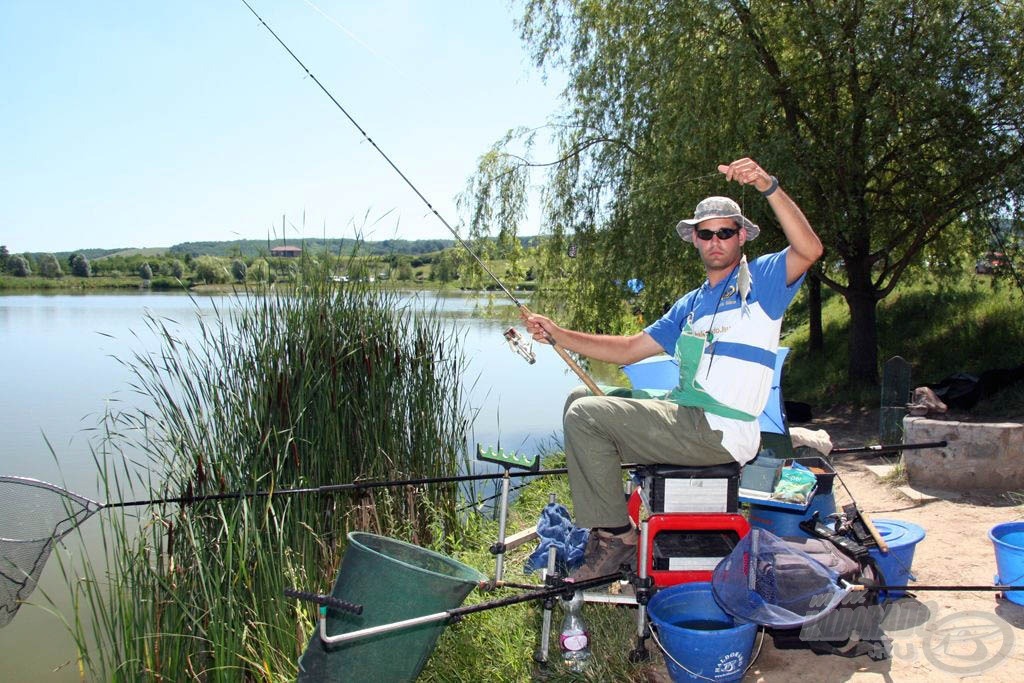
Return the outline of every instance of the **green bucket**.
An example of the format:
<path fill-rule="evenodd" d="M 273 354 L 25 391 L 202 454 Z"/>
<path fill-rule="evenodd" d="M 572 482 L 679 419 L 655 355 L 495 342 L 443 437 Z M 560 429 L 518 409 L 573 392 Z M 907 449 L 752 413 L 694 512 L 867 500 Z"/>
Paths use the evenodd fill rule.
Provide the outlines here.
<path fill-rule="evenodd" d="M 331 594 L 335 598 L 364 606 L 360 616 L 328 608 L 326 633 L 331 636 L 451 610 L 460 606 L 468 594 L 486 577 L 476 570 L 441 554 L 390 538 L 359 532 L 351 532 L 340 570 Z M 299 681 L 412 681 L 419 675 L 445 626 L 442 620 L 331 645 L 320 640 L 318 624 L 305 651 L 299 660 Z"/>

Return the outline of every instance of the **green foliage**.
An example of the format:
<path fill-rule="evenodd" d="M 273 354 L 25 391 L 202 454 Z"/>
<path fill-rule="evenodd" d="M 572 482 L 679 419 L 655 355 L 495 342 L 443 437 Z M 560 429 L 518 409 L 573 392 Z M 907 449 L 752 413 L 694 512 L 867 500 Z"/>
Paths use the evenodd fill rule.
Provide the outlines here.
<path fill-rule="evenodd" d="M 356 250 L 362 255 L 418 254 L 440 250 L 452 246 L 453 241 L 449 239 L 409 240 L 396 239 L 373 242 L 350 238 L 328 239 L 306 238 L 298 244 L 305 252 L 315 253 L 346 254 Z M 236 240 L 232 241 L 208 241 L 180 243 L 169 248 L 166 253 L 181 258 L 189 255 L 195 257 L 203 255 L 248 258 L 270 255 L 270 247 L 285 245 L 281 240 Z"/>
<path fill-rule="evenodd" d="M 231 274 L 236 282 L 246 282 L 247 267 L 245 262 L 239 259 L 234 259 L 231 263 Z"/>
<path fill-rule="evenodd" d="M 195 272 L 195 277 L 197 281 L 207 284 L 221 284 L 226 283 L 231 279 L 224 261 L 219 258 L 211 256 L 201 256 L 193 260 L 193 265 Z"/>
<path fill-rule="evenodd" d="M 42 277 L 53 278 L 61 277 L 63 273 L 60 263 L 53 254 L 44 254 L 38 258 L 38 269 L 39 273 Z"/>
<path fill-rule="evenodd" d="M 152 280 L 153 276 L 153 270 L 148 262 L 144 262 L 139 266 L 138 273 L 139 277 L 145 282 Z"/>
<path fill-rule="evenodd" d="M 879 307 L 879 355 L 883 360 L 899 354 L 913 365 L 913 384 L 917 386 L 934 383 L 957 372 L 977 374 L 986 370 L 1017 367 L 1020 363 L 1020 339 L 1024 338 L 1024 317 L 1020 313 L 1024 295 L 1011 279 L 970 275 L 953 282 L 939 276 L 899 287 Z M 783 379 L 783 392 L 787 399 L 830 405 L 839 401 L 878 406 L 879 396 L 877 388 L 852 393 L 844 371 L 848 355 L 847 332 L 851 321 L 840 297 L 832 296 L 825 301 L 823 308 L 825 350 L 814 354 L 807 349 L 807 328 L 792 318 L 801 314 L 801 301 L 796 302 L 786 320 L 787 333 L 781 342 L 793 349 Z M 999 408 L 997 401 L 974 408 L 979 414 L 986 415 Z M 1018 416 L 1024 411 L 1024 402 L 1006 399 Z"/>
<path fill-rule="evenodd" d="M 10 254 L 7 245 L 0 245 L 0 273 L 3 273 L 7 271 L 10 258 Z"/>
<path fill-rule="evenodd" d="M 267 283 L 270 272 L 270 268 L 266 259 L 262 258 L 258 258 L 253 261 L 247 272 L 248 277 L 255 282 Z"/>
<path fill-rule="evenodd" d="M 572 326 L 615 331 L 620 315 L 615 282 L 640 276 L 649 286 L 640 306 L 648 319 L 700 279 L 696 260 L 674 234 L 673 225 L 708 194 L 732 194 L 750 217 L 765 228 L 751 255 L 780 248 L 785 242 L 766 203 L 755 193 L 724 182 L 715 165 L 750 155 L 779 177 L 783 188 L 798 201 L 828 248 L 818 271 L 824 283 L 847 299 L 853 320 L 847 374 L 856 381 L 871 382 L 877 365 L 876 304 L 925 259 L 948 265 L 987 240 L 965 222 L 1018 212 L 1024 188 L 1024 52 L 1024 7 L 1019 3 L 931 0 L 910 5 L 894 0 L 854 3 L 756 3 L 707 1 L 596 3 L 573 0 L 529 0 L 519 26 L 538 66 L 561 66 L 569 73 L 568 106 L 558 128 L 559 159 L 551 165 L 545 196 L 545 230 L 551 235 L 540 273 L 552 299 L 566 304 Z M 515 163 L 507 150 L 523 138 L 512 133 L 485 154 L 469 195 L 497 207 L 526 206 L 521 175 L 531 162 Z M 566 258 L 568 246 L 575 245 L 576 259 Z"/>
<path fill-rule="evenodd" d="M 184 275 L 184 269 L 181 261 L 177 259 L 171 259 L 168 264 L 169 268 L 168 272 L 172 276 L 176 278 L 181 279 Z"/>
<path fill-rule="evenodd" d="M 400 281 L 406 282 L 413 279 L 413 271 L 411 263 L 408 259 L 404 259 L 399 262 L 398 266 L 397 279 Z"/>
<path fill-rule="evenodd" d="M 28 277 L 31 273 L 31 268 L 27 259 L 24 256 L 18 255 L 9 258 L 8 269 L 11 274 L 17 277 Z"/>
<path fill-rule="evenodd" d="M 83 277 L 87 278 L 91 276 L 91 269 L 89 261 L 84 255 L 76 253 L 70 257 L 69 262 L 72 274 L 77 277 Z"/>
<path fill-rule="evenodd" d="M 393 296 L 370 288 L 334 285 L 327 264 L 303 258 L 296 285 L 286 293 L 271 288 L 240 294 L 214 316 L 199 315 L 200 337 L 184 339 L 173 321 L 148 317 L 147 324 L 164 345 L 159 354 L 140 353 L 125 361 L 135 390 L 152 401 L 145 407 L 105 416 L 97 456 L 110 500 L 308 487 L 356 481 L 448 476 L 460 471 L 467 433 L 461 394 L 463 364 L 454 331 L 397 305 Z M 394 536 L 448 553 L 462 548 L 464 525 L 455 484 L 424 488 L 341 490 L 328 494 L 256 497 L 186 505 L 158 505 L 142 510 L 141 522 L 123 508 L 112 510 L 101 527 L 104 559 L 64 568 L 78 610 L 72 627 L 87 676 L 99 680 L 295 680 L 297 655 L 315 624 L 315 612 L 281 595 L 288 585 L 318 592 L 332 584 L 349 530 L 358 529 Z"/>

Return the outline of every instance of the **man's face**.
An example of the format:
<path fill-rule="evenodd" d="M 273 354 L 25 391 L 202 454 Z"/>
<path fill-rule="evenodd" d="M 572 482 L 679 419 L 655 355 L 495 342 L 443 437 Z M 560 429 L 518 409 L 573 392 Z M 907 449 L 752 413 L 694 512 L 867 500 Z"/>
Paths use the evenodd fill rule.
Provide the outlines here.
<path fill-rule="evenodd" d="M 738 263 L 746 237 L 746 231 L 741 229 L 729 239 L 722 239 L 717 234 L 709 240 L 701 239 L 699 232 L 708 231 L 717 233 L 720 229 L 736 229 L 736 222 L 728 218 L 713 218 L 701 222 L 694 228 L 693 243 L 699 252 L 708 272 L 724 270 L 730 270 Z"/>

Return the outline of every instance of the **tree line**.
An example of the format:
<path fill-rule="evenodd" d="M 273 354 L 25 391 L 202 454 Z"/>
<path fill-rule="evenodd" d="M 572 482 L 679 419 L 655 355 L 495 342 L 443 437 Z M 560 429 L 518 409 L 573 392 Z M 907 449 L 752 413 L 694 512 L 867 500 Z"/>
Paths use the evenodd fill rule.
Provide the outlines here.
<path fill-rule="evenodd" d="M 291 281 L 299 269 L 309 264 L 328 265 L 337 277 L 359 281 L 394 280 L 401 282 L 428 281 L 442 283 L 456 283 L 467 288 L 481 288 L 490 284 L 478 263 L 460 246 L 450 246 L 431 252 L 379 254 L 381 243 L 375 243 L 372 249 L 354 249 L 344 256 L 325 248 L 304 250 L 300 258 L 271 256 L 265 252 L 252 256 L 243 255 L 237 248 L 229 257 L 206 254 L 196 255 L 190 250 L 157 253 L 113 254 L 91 259 L 80 251 L 58 255 L 26 253 L 12 255 L 6 245 L 0 245 L 0 274 L 20 278 L 38 277 L 47 279 L 80 278 L 140 279 L 145 285 L 171 287 L 184 285 Z M 512 243 L 481 239 L 472 248 L 484 260 L 502 264 L 499 275 L 515 285 L 535 279 L 528 254 L 537 252 L 537 238 L 522 238 Z M 435 240 L 417 241 L 421 249 L 437 245 Z"/>

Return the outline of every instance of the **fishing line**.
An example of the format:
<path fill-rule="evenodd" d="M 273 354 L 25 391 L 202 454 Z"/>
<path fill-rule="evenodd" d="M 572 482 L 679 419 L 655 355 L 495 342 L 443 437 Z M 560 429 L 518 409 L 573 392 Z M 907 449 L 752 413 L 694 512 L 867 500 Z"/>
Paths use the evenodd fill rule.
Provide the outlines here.
<path fill-rule="evenodd" d="M 319 88 L 334 104 L 338 109 L 426 206 L 428 209 L 470 254 L 487 274 L 518 307 L 523 308 L 523 305 L 490 270 L 458 233 L 436 209 L 417 187 L 396 164 L 380 147 L 367 132 L 278 35 L 263 19 L 246 0 L 240 0 Z"/>
<path fill-rule="evenodd" d="M 254 9 L 247 0 L 240 0 L 247 8 L 338 109 L 380 155 L 424 204 L 427 208 L 455 238 L 458 243 L 467 251 L 481 268 L 498 286 L 505 295 L 517 306 L 524 317 L 532 313 L 496 276 L 470 246 L 437 210 L 395 163 L 377 144 L 345 108 Z M 550 334 L 545 333 L 548 343 L 594 395 L 605 395 L 598 386 L 553 338 Z"/>

